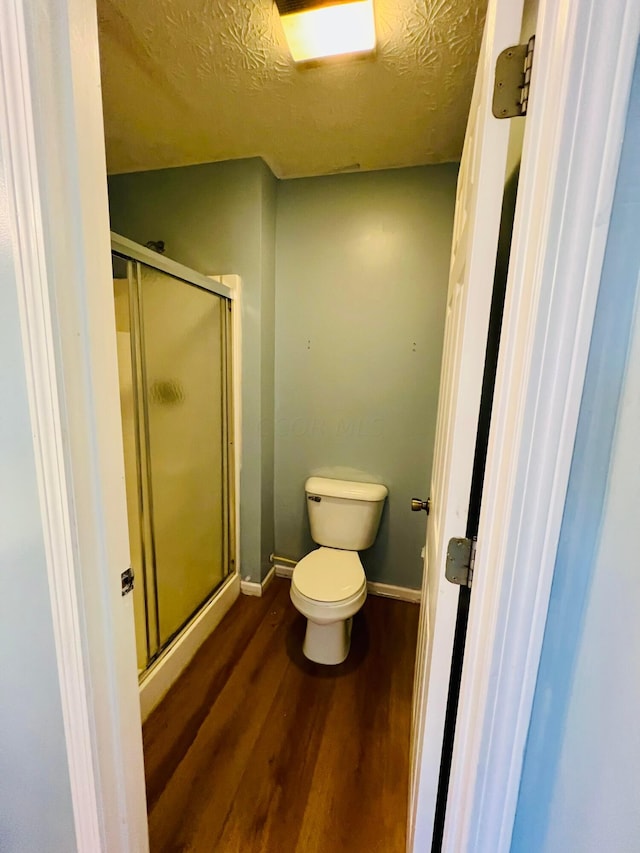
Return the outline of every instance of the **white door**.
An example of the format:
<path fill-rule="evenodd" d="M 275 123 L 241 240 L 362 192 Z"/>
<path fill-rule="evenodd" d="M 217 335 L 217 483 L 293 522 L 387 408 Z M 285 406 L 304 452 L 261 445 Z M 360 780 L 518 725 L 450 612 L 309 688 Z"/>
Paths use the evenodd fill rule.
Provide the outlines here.
<path fill-rule="evenodd" d="M 431 509 L 428 521 L 414 691 L 410 812 L 408 850 L 427 851 L 431 846 L 459 588 L 445 580 L 446 549 L 451 537 L 465 537 L 469 501 L 504 183 L 510 122 L 496 119 L 490 114 L 496 56 L 506 47 L 519 42 L 524 0 L 490 0 L 470 111 L 458 181 L 446 316 L 445 332 L 431 490 Z"/>

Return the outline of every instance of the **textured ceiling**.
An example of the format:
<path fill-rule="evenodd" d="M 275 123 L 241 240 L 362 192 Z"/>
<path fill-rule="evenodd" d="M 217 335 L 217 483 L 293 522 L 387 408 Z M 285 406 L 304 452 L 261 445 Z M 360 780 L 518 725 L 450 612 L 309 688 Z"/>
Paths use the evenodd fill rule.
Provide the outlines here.
<path fill-rule="evenodd" d="M 487 0 L 375 0 L 378 46 L 375 58 L 299 69 L 289 56 L 275 6 L 267 0 L 98 0 L 108 170 L 115 173 L 257 156 L 262 156 L 279 178 L 454 161 L 460 156 Z"/>

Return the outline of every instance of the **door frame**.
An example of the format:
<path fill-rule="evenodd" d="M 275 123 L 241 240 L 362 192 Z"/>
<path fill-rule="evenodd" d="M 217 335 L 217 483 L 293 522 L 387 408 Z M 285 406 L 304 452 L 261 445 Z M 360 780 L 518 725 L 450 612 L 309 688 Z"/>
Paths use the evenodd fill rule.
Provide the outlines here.
<path fill-rule="evenodd" d="M 519 41 L 523 18 L 524 0 L 489 0 L 458 177 L 447 293 L 446 317 L 431 479 L 431 511 L 427 522 L 421 609 L 417 646 L 414 685 L 410 799 L 407 847 L 418 850 L 433 841 L 436 819 L 442 810 L 437 796 L 443 780 L 440 775 L 451 696 L 452 659 L 459 622 L 460 589 L 443 576 L 449 538 L 466 535 L 477 448 L 471 424 L 478 424 L 481 405 L 485 355 L 492 311 L 494 279 L 511 123 L 493 119 L 491 107 L 495 62 L 502 51 Z"/>
<path fill-rule="evenodd" d="M 442 851 L 509 851 L 567 486 L 614 192 L 640 25 L 640 5 L 636 0 L 540 1 L 532 82 L 519 183 L 488 450 L 466 644 L 445 821 Z"/>
<path fill-rule="evenodd" d="M 110 249 L 96 10 L 87 0 L 41 0 L 36 13 L 26 0 L 9 0 L 0 7 L 0 143 L 8 174 L 12 233 L 21 306 L 22 334 L 41 501 L 41 521 L 46 532 L 50 593 L 78 851 L 146 851 L 148 846 L 133 630 L 122 630 L 127 600 L 120 597 L 119 572 L 129 563 L 121 440 L 114 416 L 118 412 L 115 334 L 104 321 L 111 292 Z M 565 491 L 617 167 L 638 30 L 638 0 L 599 1 L 540 0 L 539 51 L 534 73 L 526 146 L 539 154 L 522 173 L 510 277 L 527 283 L 527 290 L 513 290 L 506 306 L 469 631 L 469 646 L 475 653 L 465 661 L 449 801 L 456 810 L 456 826 L 445 826 L 445 850 L 508 850 Z M 588 114 L 591 137 L 581 133 L 565 87 L 571 80 L 585 83 L 580 92 L 581 114 Z M 557 322 L 573 331 L 567 344 L 552 335 Z M 527 583 L 512 585 L 508 567 L 516 563 Z M 611 62 L 586 61 L 588 45 Z M 557 106 L 568 104 L 564 123 L 558 120 Z M 473 644 L 478 637 L 489 638 L 486 648 Z M 558 176 L 551 192 L 548 175 Z"/>
<path fill-rule="evenodd" d="M 24 360 L 16 369 L 24 372 L 28 395 L 41 516 L 32 522 L 43 529 L 53 629 L 77 850 L 86 853 L 110 850 L 145 853 L 149 850 L 132 598 L 121 594 L 121 572 L 130 565 L 119 400 L 115 322 L 108 322 L 114 311 L 96 7 L 85 0 L 46 1 L 8 0 L 0 5 L 0 153 L 6 170 L 9 236 L 14 255 Z"/>

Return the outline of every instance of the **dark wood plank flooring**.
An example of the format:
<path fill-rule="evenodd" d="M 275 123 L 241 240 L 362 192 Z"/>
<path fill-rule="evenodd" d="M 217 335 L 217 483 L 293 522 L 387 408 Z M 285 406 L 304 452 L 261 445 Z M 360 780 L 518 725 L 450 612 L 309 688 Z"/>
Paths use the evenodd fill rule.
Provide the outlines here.
<path fill-rule="evenodd" d="M 401 853 L 405 850 L 412 684 L 418 616 L 417 605 L 369 596 L 362 611 L 355 617 L 350 655 L 340 667 L 324 667 L 307 661 L 301 651 L 306 622 L 289 601 L 289 581 L 276 578 L 261 599 L 241 596 L 146 723 L 143 729 L 151 846 L 151 852 L 291 853 L 335 853 L 339 851 Z"/>

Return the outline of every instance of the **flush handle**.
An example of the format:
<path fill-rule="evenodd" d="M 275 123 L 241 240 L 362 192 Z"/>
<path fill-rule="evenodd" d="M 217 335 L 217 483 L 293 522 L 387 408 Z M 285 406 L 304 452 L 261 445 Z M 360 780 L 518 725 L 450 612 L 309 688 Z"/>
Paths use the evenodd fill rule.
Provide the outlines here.
<path fill-rule="evenodd" d="M 430 509 L 430 497 L 425 501 L 415 498 L 411 499 L 411 511 L 416 512 L 423 510 L 429 515 Z"/>

